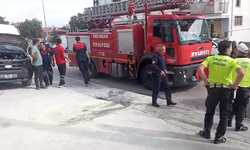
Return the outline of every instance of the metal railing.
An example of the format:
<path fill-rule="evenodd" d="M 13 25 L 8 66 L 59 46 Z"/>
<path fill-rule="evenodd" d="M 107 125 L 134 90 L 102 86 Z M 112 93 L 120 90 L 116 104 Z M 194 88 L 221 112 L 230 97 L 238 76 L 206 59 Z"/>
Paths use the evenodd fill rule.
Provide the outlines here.
<path fill-rule="evenodd" d="M 228 0 L 217 0 L 217 1 L 206 3 L 200 2 L 202 3 L 195 3 L 189 4 L 190 6 L 190 13 L 193 14 L 217 14 L 228 13 L 228 8 L 229 4 Z"/>

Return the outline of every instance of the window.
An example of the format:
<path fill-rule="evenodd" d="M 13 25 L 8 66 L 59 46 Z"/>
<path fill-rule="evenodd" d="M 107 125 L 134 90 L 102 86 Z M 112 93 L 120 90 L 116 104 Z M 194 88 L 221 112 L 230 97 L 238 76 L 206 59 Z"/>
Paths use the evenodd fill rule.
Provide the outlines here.
<path fill-rule="evenodd" d="M 179 40 L 180 42 L 185 43 L 189 43 L 191 42 L 196 43 L 200 43 L 201 40 L 208 41 L 212 40 L 210 38 L 209 28 L 206 20 L 204 19 L 183 19 L 181 20 L 177 20 L 177 24 L 179 24 L 177 27 L 178 34 Z M 183 22 L 185 23 L 182 23 Z"/>
<path fill-rule="evenodd" d="M 236 0 L 236 7 L 240 7 L 241 4 L 241 0 Z"/>
<path fill-rule="evenodd" d="M 153 27 L 153 36 L 155 37 L 162 38 L 163 37 L 161 33 L 161 28 L 160 24 L 158 25 Z M 171 29 L 167 31 L 168 32 L 167 36 L 168 38 L 167 42 L 173 42 L 174 41 L 173 36 L 172 30 L 170 30 L 173 28 L 169 28 Z M 161 23 L 164 24 L 171 24 L 171 22 L 166 20 L 162 20 Z M 158 20 L 155 20 L 154 23 L 158 23 Z"/>
<path fill-rule="evenodd" d="M 241 16 L 235 16 L 235 26 L 242 26 L 243 22 L 243 17 Z"/>

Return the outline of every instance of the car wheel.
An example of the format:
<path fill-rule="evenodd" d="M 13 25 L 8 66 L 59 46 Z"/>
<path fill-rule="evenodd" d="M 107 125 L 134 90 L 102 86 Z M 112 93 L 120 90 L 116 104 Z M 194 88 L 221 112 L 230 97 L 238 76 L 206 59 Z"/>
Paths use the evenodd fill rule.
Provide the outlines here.
<path fill-rule="evenodd" d="M 141 74 L 141 80 L 143 85 L 145 89 L 151 90 L 153 89 L 154 81 L 154 77 L 156 74 L 151 68 L 150 66 L 145 66 L 142 71 Z"/>

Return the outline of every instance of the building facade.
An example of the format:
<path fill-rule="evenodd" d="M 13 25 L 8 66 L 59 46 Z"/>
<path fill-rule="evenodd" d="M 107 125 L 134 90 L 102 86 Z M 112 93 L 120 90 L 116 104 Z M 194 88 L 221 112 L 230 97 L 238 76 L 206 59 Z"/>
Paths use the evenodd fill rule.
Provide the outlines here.
<path fill-rule="evenodd" d="M 128 1 L 126 0 L 98 0 L 100 6 L 101 5 L 110 4 L 111 3 L 123 1 Z"/>
<path fill-rule="evenodd" d="M 216 1 L 220 1 L 220 2 L 217 6 L 213 6 L 216 8 L 219 9 L 223 8 L 222 13 L 212 14 L 206 14 L 205 16 L 210 24 L 211 24 L 212 21 L 215 25 L 215 33 L 221 37 L 222 38 L 229 38 L 230 40 L 241 41 L 245 41 L 250 42 L 250 38 L 248 38 L 248 37 L 250 33 L 250 15 L 248 6 L 250 6 L 250 1 L 246 0 L 213 0 Z M 224 6 L 226 7 L 221 7 Z"/>
<path fill-rule="evenodd" d="M 247 37 L 250 35 L 250 14 L 248 11 L 250 4 L 250 0 L 210 0 L 214 2 L 214 4 L 210 4 L 211 8 L 207 6 L 202 8 L 198 5 L 196 7 L 197 10 L 204 14 L 210 25 L 213 24 L 215 25 L 214 33 L 215 37 L 220 38 L 227 38 L 231 40 L 240 41 L 245 41 L 250 42 L 250 38 Z M 114 2 L 125 1 L 127 0 L 99 0 L 99 5 L 109 4 Z M 117 18 L 117 21 L 122 21 L 127 20 L 126 16 L 121 17 Z M 144 18 L 144 14 L 138 14 L 138 18 Z M 189 8 L 189 6 L 185 8 L 191 10 L 191 12 L 193 8 L 190 9 L 191 5 Z"/>

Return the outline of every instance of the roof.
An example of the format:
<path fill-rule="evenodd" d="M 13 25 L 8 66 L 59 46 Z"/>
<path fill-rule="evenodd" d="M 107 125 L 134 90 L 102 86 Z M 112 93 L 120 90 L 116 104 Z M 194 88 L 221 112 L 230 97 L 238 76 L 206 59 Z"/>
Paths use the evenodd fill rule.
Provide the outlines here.
<path fill-rule="evenodd" d="M 0 24 L 0 34 L 7 34 L 20 35 L 19 31 L 18 30 L 15 26 L 11 25 Z"/>
<path fill-rule="evenodd" d="M 53 30 L 53 28 L 49 27 L 45 28 L 43 28 L 43 32 L 52 32 Z"/>
<path fill-rule="evenodd" d="M 15 23 L 10 24 L 14 26 L 17 28 L 20 26 L 21 22 L 17 22 Z"/>

